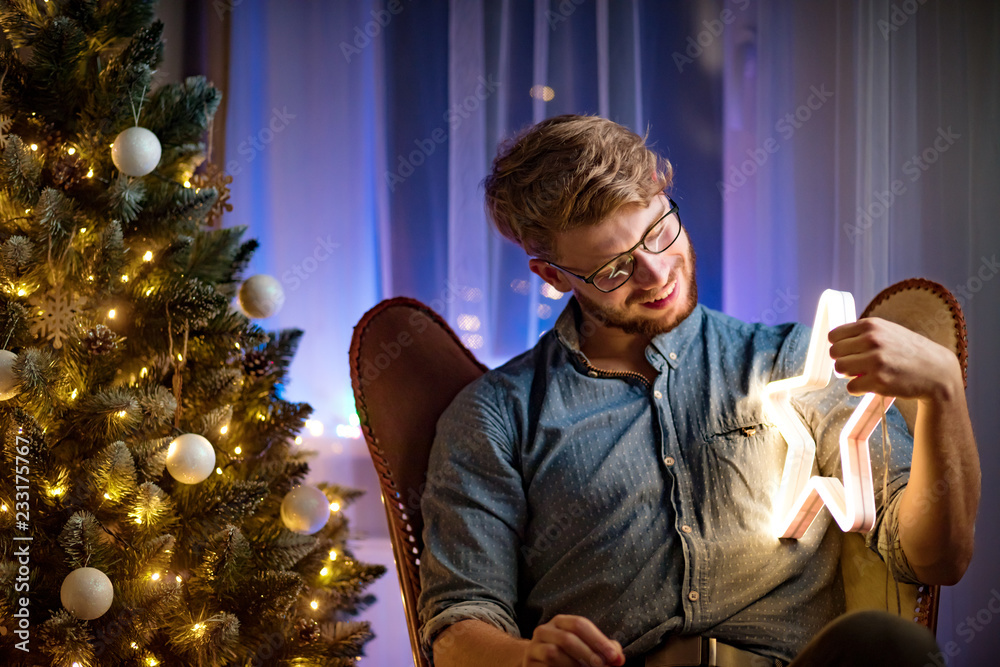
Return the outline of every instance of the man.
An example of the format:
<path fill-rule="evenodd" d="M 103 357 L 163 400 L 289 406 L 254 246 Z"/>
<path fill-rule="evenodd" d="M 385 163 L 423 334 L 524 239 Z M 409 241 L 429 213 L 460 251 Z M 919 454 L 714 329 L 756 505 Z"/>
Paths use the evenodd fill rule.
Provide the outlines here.
<path fill-rule="evenodd" d="M 679 206 L 667 196 L 673 169 L 649 150 L 641 138 L 615 123 L 596 117 L 562 116 L 543 121 L 500 150 L 486 183 L 487 209 L 499 231 L 527 251 L 530 269 L 558 291 L 574 295 L 556 325 L 532 350 L 489 373 L 461 393 L 439 422 L 422 508 L 426 524 L 420 607 L 423 640 L 437 666 L 615 665 L 672 664 L 677 650 L 711 636 L 722 644 L 731 665 L 770 664 L 854 664 L 923 664 L 935 644 L 923 629 L 885 614 L 851 616 L 822 630 L 844 610 L 838 563 L 842 536 L 825 511 L 800 540 L 775 539 L 772 520 L 785 451 L 784 441 L 762 415 L 761 389 L 769 381 L 801 373 L 808 343 L 807 327 L 749 325 L 698 305 L 694 250 L 680 220 Z M 913 439 L 895 410 L 887 416 L 891 450 L 885 461 L 873 437 L 872 458 L 877 480 L 888 465 L 888 483 L 877 494 L 879 517 L 868 541 L 898 579 L 937 584 L 957 583 L 971 557 L 980 472 L 958 361 L 950 351 L 889 322 L 869 318 L 834 330 L 830 335 L 837 370 L 853 378 L 800 400 L 795 407 L 816 437 L 819 474 L 839 474 L 837 435 L 861 392 L 920 399 Z M 861 646 L 857 637 L 874 627 L 878 633 Z"/>

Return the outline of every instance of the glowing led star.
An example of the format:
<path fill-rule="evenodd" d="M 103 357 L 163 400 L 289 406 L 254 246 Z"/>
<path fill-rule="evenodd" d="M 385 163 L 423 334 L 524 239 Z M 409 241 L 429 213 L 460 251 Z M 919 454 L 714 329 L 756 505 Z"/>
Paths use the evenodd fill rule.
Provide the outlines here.
<path fill-rule="evenodd" d="M 769 420 L 776 424 L 788 447 L 779 493 L 775 520 L 778 537 L 797 539 L 803 535 L 825 505 L 844 532 L 867 532 L 874 526 L 875 516 L 874 489 L 868 443 L 869 437 L 894 399 L 870 393 L 865 395 L 841 431 L 839 439 L 843 479 L 812 476 L 816 442 L 790 403 L 792 397 L 826 387 L 834 370 L 828 337 L 829 330 L 856 320 L 854 298 L 849 292 L 826 290 L 820 298 L 802 375 L 768 383 L 764 391 L 764 411 Z"/>

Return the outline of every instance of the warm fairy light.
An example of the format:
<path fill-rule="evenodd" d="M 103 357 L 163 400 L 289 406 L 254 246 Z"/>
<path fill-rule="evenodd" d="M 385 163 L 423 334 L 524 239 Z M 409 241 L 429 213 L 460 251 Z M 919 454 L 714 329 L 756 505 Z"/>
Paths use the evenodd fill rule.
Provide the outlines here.
<path fill-rule="evenodd" d="M 30 149 L 33 151 L 37 151 L 38 149 L 38 145 L 34 143 L 30 144 Z"/>
<path fill-rule="evenodd" d="M 143 367 L 140 371 L 140 376 L 141 378 L 145 378 L 148 374 L 148 369 L 147 367 Z"/>
<path fill-rule="evenodd" d="M 134 523 L 140 524 L 142 523 L 142 519 L 141 516 L 136 516 L 134 520 L 136 522 Z"/>
<path fill-rule="evenodd" d="M 228 425 L 223 425 L 220 429 L 220 433 L 224 435 L 225 434 L 228 432 Z"/>
<path fill-rule="evenodd" d="M 135 642 L 131 642 L 130 646 L 134 649 L 138 649 L 138 644 Z"/>
<path fill-rule="evenodd" d="M 70 155 L 74 155 L 76 151 L 75 147 L 70 147 L 67 149 L 67 153 Z"/>
<path fill-rule="evenodd" d="M 310 607 L 314 610 L 318 610 L 318 601 L 313 599 L 310 603 Z"/>
<path fill-rule="evenodd" d="M 237 349 L 241 349 L 240 346 L 240 345 L 237 341 L 235 344 L 235 348 Z"/>
<path fill-rule="evenodd" d="M 94 280 L 94 276 L 92 275 L 88 275 L 87 280 L 92 282 Z"/>
<path fill-rule="evenodd" d="M 78 396 L 78 389 L 74 388 L 71 393 L 70 395 L 70 399 L 73 400 Z"/>
<path fill-rule="evenodd" d="M 148 262 L 152 260 L 153 258 L 153 253 L 150 251 L 146 251 L 146 252 L 143 256 L 143 260 Z"/>
<path fill-rule="evenodd" d="M 151 578 L 154 582 L 155 581 L 159 580 L 160 576 L 159 572 L 154 572 L 151 574 Z"/>
<path fill-rule="evenodd" d="M 144 293 L 145 296 L 149 296 L 153 292 L 153 288 L 151 287 L 149 288 L 147 288 L 147 289 Z"/>
<path fill-rule="evenodd" d="M 127 274 L 123 274 L 121 277 L 121 281 L 124 283 L 127 283 L 129 279 Z"/>
<path fill-rule="evenodd" d="M 217 467 L 216 470 L 216 474 L 221 475 L 223 474 L 221 467 Z"/>
<path fill-rule="evenodd" d="M 116 310 L 111 308 L 108 312 L 108 317 L 112 319 L 116 318 Z"/>
<path fill-rule="evenodd" d="M 104 493 L 104 498 L 110 500 L 111 498 L 111 497 L 108 493 Z"/>
<path fill-rule="evenodd" d="M 18 289 L 17 294 L 19 296 L 24 296 L 27 294 L 27 290 L 23 287 Z"/>
<path fill-rule="evenodd" d="M 5 512 L 9 511 L 8 510 L 8 506 L 4 503 L 5 504 L 0 505 L 0 511 Z"/>
<path fill-rule="evenodd" d="M 84 227 L 80 229 L 80 233 L 81 235 L 86 233 L 88 228 Z"/>
<path fill-rule="evenodd" d="M 334 501 L 330 503 L 330 508 L 332 512 L 339 512 L 341 508 L 341 506 L 339 502 Z"/>
<path fill-rule="evenodd" d="M 193 186 L 189 180 L 185 180 L 183 184 L 184 187 L 189 189 L 190 188 Z"/>
<path fill-rule="evenodd" d="M 117 417 L 121 418 L 125 418 L 128 414 L 126 410 L 122 410 L 118 412 L 117 413 Z"/>
<path fill-rule="evenodd" d="M 65 487 L 61 486 L 57 486 L 49 489 L 49 495 L 53 497 L 57 497 L 61 495 L 66 491 Z"/>
<path fill-rule="evenodd" d="M 313 437 L 318 437 L 323 435 L 324 431 L 324 425 L 320 420 L 308 419 L 305 422 L 305 427 Z"/>
<path fill-rule="evenodd" d="M 94 172 L 92 168 L 90 168 L 87 173 L 86 176 L 86 178 L 91 178 L 94 176 Z"/>
<path fill-rule="evenodd" d="M 192 626 L 192 630 L 197 636 L 201 636 L 204 631 L 204 624 L 199 622 Z"/>
<path fill-rule="evenodd" d="M 266 421 L 267 417 L 265 414 L 261 413 L 260 412 L 257 416 L 260 421 Z"/>
<path fill-rule="evenodd" d="M 182 577 L 179 575 L 175 576 L 176 583 L 182 583 Z"/>
<path fill-rule="evenodd" d="M 235 447 L 234 452 L 236 455 L 240 455 L 242 453 L 242 449 L 240 446 L 236 446 L 238 447 Z"/>
<path fill-rule="evenodd" d="M 157 660 L 153 657 L 149 657 L 146 662 L 147 662 L 148 667 L 155 667 L 159 664 Z"/>
<path fill-rule="evenodd" d="M 304 439 L 300 436 L 296 436 L 293 442 L 297 445 L 301 445 Z"/>
<path fill-rule="evenodd" d="M 177 356 L 178 361 L 183 361 L 183 357 L 181 353 L 178 353 Z"/>
<path fill-rule="evenodd" d="M 77 662 L 73 662 L 71 667 L 82 667 L 81 663 Z M 47 3 L 48 0 L 46 0 Z"/>
<path fill-rule="evenodd" d="M 321 577 L 322 576 L 327 576 L 329 573 L 329 568 L 327 567 L 323 567 L 320 572 Z"/>
<path fill-rule="evenodd" d="M 334 549 L 329 552 L 329 558 L 333 561 L 337 560 L 337 553 Z"/>

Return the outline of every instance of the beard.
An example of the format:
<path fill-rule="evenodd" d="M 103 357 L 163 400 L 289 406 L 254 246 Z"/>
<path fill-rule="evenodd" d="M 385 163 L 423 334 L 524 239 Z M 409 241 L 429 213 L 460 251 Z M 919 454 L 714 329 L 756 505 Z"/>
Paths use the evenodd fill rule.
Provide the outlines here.
<path fill-rule="evenodd" d="M 668 319 L 657 318 L 653 319 L 628 314 L 621 308 L 600 305 L 589 297 L 576 290 L 575 294 L 583 312 L 605 327 L 616 328 L 627 334 L 642 336 L 651 339 L 658 335 L 673 330 L 692 313 L 697 304 L 697 285 L 695 271 L 695 252 L 692 245 L 686 260 L 687 265 L 682 271 L 682 276 L 687 285 L 687 298 L 683 304 L 679 304 L 680 310 L 676 315 Z M 660 290 L 649 290 L 629 296 L 626 300 L 625 307 L 648 301 L 656 296 Z"/>

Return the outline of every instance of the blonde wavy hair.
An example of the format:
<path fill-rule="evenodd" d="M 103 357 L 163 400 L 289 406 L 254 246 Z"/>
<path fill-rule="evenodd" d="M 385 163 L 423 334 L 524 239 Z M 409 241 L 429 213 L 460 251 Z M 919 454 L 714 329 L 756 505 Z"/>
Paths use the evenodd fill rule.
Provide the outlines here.
<path fill-rule="evenodd" d="M 670 188 L 673 175 L 672 165 L 646 147 L 645 138 L 612 121 L 594 116 L 562 115 L 542 121 L 500 145 L 490 173 L 484 181 L 486 210 L 495 227 L 502 235 L 521 246 L 529 255 L 555 262 L 553 246 L 555 234 L 597 224 L 625 206 L 645 206 L 659 193 Z"/>

